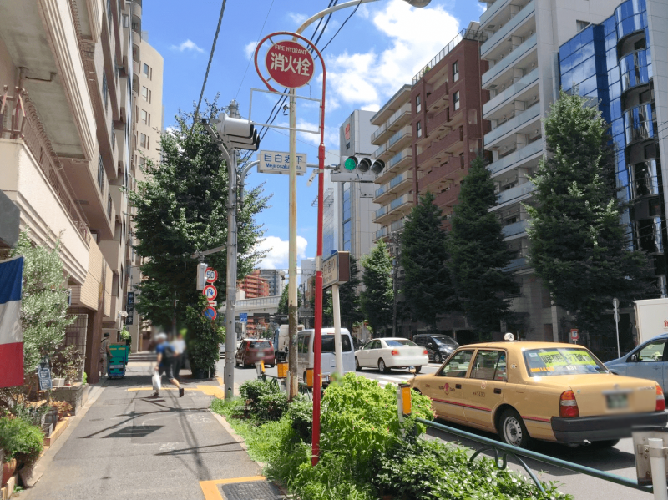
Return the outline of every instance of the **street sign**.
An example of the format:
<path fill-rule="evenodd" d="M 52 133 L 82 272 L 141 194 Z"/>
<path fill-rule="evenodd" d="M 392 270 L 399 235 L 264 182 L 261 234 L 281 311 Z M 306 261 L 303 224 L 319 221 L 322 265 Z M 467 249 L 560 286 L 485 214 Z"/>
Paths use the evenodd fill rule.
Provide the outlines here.
<path fill-rule="evenodd" d="M 296 42 L 287 40 L 273 44 L 267 52 L 265 62 L 267 70 L 272 79 L 278 84 L 283 87 L 294 89 L 302 87 L 309 83 L 314 74 L 315 66 L 313 58 L 310 52 L 303 46 Z"/>
<path fill-rule="evenodd" d="M 337 285 L 345 283 L 350 280 L 350 269 L 349 252 L 340 251 L 322 262 L 323 289 L 333 285 Z"/>
<path fill-rule="evenodd" d="M 257 168 L 258 173 L 279 174 L 289 174 L 290 162 L 290 153 L 274 151 L 262 150 L 258 152 L 258 159 L 261 161 Z M 306 172 L 307 158 L 306 154 L 297 153 L 296 155 L 297 175 L 304 175 Z"/>
<path fill-rule="evenodd" d="M 125 324 L 126 326 L 130 326 L 133 325 L 134 321 L 133 322 L 134 314 L 128 314 L 128 315 L 125 319 Z"/>
<path fill-rule="evenodd" d="M 212 307 L 216 307 L 217 305 L 217 301 L 213 300 L 209 300 L 208 303 L 209 306 Z"/>
<path fill-rule="evenodd" d="M 212 285 L 208 285 L 204 288 L 203 293 L 203 294 L 207 299 L 208 300 L 215 300 L 217 296 L 217 289 Z"/>
<path fill-rule="evenodd" d="M 207 307 L 204 311 L 204 316 L 212 321 L 216 319 L 217 315 L 217 314 L 216 310 L 212 307 Z"/>
<path fill-rule="evenodd" d="M 205 273 L 205 279 L 207 283 L 211 283 L 215 282 L 218 278 L 218 272 L 214 269 L 210 267 L 207 267 Z"/>
<path fill-rule="evenodd" d="M 240 322 L 247 322 L 248 318 L 248 314 L 246 313 L 240 313 Z"/>
<path fill-rule="evenodd" d="M 577 329 L 571 329 L 570 332 L 571 341 L 576 342 L 579 340 L 579 330 Z"/>

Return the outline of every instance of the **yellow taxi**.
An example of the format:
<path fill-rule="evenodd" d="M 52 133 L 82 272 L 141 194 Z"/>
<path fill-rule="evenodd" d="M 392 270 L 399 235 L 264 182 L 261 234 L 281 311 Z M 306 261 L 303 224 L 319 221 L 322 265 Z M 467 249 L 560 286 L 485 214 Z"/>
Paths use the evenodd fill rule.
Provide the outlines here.
<path fill-rule="evenodd" d="M 509 341 L 461 346 L 447 359 L 435 374 L 427 374 L 413 377 L 411 387 L 430 398 L 436 415 L 442 419 L 498 434 L 502 440 L 511 445 L 525 447 L 531 438 L 574 445 L 588 442 L 604 446 L 614 446 L 620 438 L 631 436 L 631 426 L 664 426 L 668 418 L 662 389 L 655 381 L 616 375 L 611 372 L 586 348 L 577 345 L 548 342 Z"/>

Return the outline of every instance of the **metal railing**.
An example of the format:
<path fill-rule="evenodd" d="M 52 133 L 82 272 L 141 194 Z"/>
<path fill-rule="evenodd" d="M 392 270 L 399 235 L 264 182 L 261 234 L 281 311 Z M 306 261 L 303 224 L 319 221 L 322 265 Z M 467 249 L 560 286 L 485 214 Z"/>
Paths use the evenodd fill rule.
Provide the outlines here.
<path fill-rule="evenodd" d="M 469 459 L 471 464 L 479 454 L 489 450 L 493 450 L 495 463 L 498 469 L 504 469 L 507 465 L 507 457 L 510 456 L 516 459 L 529 475 L 541 492 L 545 492 L 543 484 L 525 462 L 519 457 L 524 457 L 564 469 L 583 474 L 634 489 L 649 493 L 653 492 L 652 486 L 640 486 L 637 481 L 596 469 L 545 455 L 541 453 L 517 447 L 475 434 L 428 420 L 417 418 L 417 422 L 442 431 L 485 445 L 482 449 L 476 451 Z M 501 452 L 501 460 L 499 460 L 499 452 Z"/>
<path fill-rule="evenodd" d="M 426 65 L 413 77 L 412 82 L 414 86 L 427 72 L 433 68 L 459 44 L 463 39 L 467 39 L 482 42 L 486 40 L 486 35 L 482 30 L 464 29 L 459 33 Z"/>

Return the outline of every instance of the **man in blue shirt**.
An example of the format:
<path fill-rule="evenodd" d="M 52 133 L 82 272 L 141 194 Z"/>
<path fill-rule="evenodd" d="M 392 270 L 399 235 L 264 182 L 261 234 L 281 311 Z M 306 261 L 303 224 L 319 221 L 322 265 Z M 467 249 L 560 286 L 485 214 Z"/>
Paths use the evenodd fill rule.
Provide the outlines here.
<path fill-rule="evenodd" d="M 169 381 L 179 389 L 179 395 L 181 398 L 184 394 L 184 389 L 180 385 L 174 374 L 175 363 L 178 359 L 175 353 L 174 347 L 171 342 L 166 342 L 167 337 L 163 332 L 157 336 L 158 341 L 158 345 L 156 346 L 157 362 L 155 369 L 161 376 L 163 373 L 167 374 Z M 155 393 L 153 394 L 157 396 L 159 394 Z"/>

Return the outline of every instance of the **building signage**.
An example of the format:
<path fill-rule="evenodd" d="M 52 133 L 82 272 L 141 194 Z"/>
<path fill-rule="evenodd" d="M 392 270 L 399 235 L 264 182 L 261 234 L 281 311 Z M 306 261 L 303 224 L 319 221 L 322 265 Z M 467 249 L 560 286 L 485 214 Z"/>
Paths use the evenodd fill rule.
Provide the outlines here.
<path fill-rule="evenodd" d="M 327 288 L 333 285 L 337 285 L 345 283 L 350 280 L 350 265 L 349 252 L 338 251 L 322 263 L 323 289 Z"/>
<path fill-rule="evenodd" d="M 258 152 L 258 159 L 261 161 L 257 168 L 258 173 L 281 174 L 289 174 L 290 164 L 290 157 L 289 153 L 283 152 L 262 150 Z M 305 154 L 296 153 L 296 169 L 298 175 L 304 175 L 306 171 L 307 158 Z"/>
<path fill-rule="evenodd" d="M 267 52 L 265 62 L 268 73 L 275 82 L 283 87 L 294 89 L 302 87 L 310 82 L 314 74 L 315 66 L 313 58 L 309 50 L 297 42 L 291 41 L 281 41 L 272 45 Z"/>
<path fill-rule="evenodd" d="M 52 390 L 52 378 L 50 370 L 48 358 L 44 358 L 39 362 L 37 370 L 38 377 L 39 387 L 41 391 Z"/>

